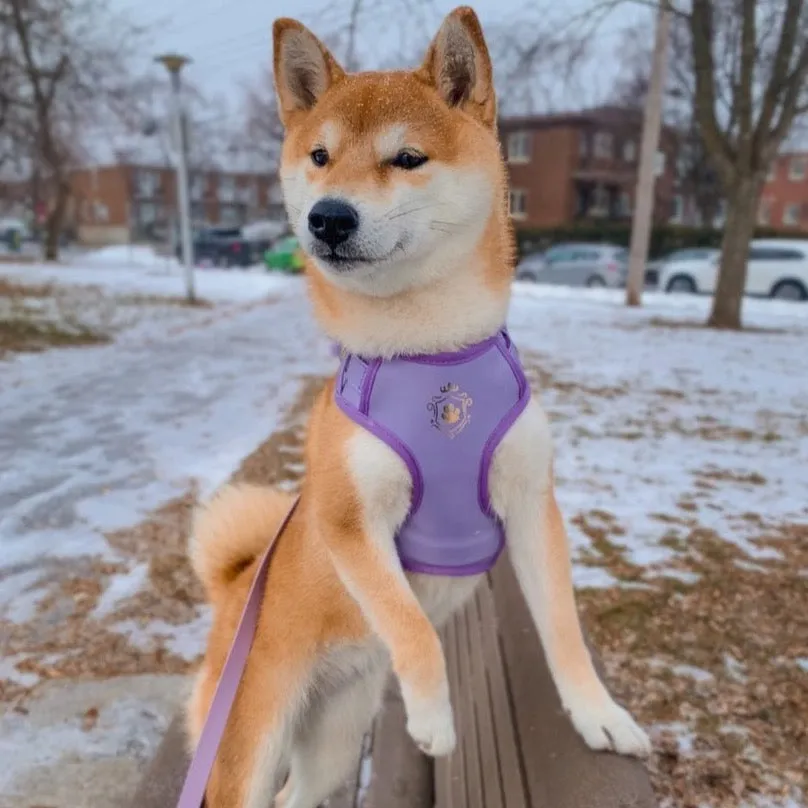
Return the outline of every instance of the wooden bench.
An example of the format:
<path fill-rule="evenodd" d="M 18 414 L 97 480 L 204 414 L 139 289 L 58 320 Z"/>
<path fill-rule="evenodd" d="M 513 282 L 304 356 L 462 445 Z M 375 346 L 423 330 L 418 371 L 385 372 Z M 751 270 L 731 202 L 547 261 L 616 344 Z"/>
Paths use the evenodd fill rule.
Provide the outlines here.
<path fill-rule="evenodd" d="M 331 798 L 327 808 L 653 808 L 656 804 L 644 766 L 639 761 L 589 750 L 577 734 L 562 709 L 534 629 L 511 568 L 503 560 L 480 589 L 471 604 L 443 631 L 459 739 L 457 751 L 449 758 L 434 762 L 420 754 L 406 734 L 403 705 L 393 682 L 388 689 L 384 706 L 362 761 L 358 750 L 355 774 L 340 793 Z M 175 720 L 146 775 L 131 808 L 174 808 L 187 762 L 179 722 Z"/>

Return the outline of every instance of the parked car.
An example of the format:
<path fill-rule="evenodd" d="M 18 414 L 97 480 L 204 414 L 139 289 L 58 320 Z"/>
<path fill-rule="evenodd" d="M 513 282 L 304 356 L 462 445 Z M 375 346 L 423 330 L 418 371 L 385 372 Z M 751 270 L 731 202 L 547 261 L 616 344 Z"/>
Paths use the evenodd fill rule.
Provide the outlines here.
<path fill-rule="evenodd" d="M 788 300 L 808 300 L 808 240 L 776 239 L 756 239 L 751 242 L 747 270 L 746 294 Z M 672 293 L 713 293 L 716 288 L 720 255 L 717 250 L 715 255 L 706 258 L 666 263 L 660 274 L 660 288 Z"/>
<path fill-rule="evenodd" d="M 660 274 L 664 266 L 672 262 L 680 262 L 694 260 L 703 260 L 712 258 L 720 252 L 714 248 L 683 248 L 672 252 L 665 255 L 661 258 L 647 264 L 645 276 L 645 284 L 652 287 L 658 287 Z"/>
<path fill-rule="evenodd" d="M 229 268 L 238 267 L 245 268 L 260 262 L 262 255 L 269 245 L 268 239 L 252 239 L 245 236 L 241 228 L 211 227 L 197 229 L 193 234 L 193 259 L 195 264 Z M 177 258 L 182 259 L 182 246 L 178 237 L 176 251 Z"/>
<path fill-rule="evenodd" d="M 264 261 L 268 269 L 294 273 L 302 271 L 304 263 L 302 251 L 297 237 L 290 235 L 280 239 L 269 249 L 264 254 Z"/>
<path fill-rule="evenodd" d="M 624 247 L 608 244 L 567 243 L 557 245 L 542 253 L 527 256 L 516 267 L 516 280 L 528 280 L 541 283 L 575 286 L 600 287 L 619 287 L 625 285 L 627 274 L 628 252 Z"/>

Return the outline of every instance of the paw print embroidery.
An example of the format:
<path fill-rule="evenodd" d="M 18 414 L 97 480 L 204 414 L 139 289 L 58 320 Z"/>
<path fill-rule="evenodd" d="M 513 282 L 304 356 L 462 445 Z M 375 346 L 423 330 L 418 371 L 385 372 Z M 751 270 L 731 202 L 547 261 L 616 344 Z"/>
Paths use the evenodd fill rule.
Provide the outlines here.
<path fill-rule="evenodd" d="M 458 423 L 461 417 L 461 412 L 459 408 L 452 404 L 447 404 L 443 407 L 442 416 L 443 421 L 451 425 Z"/>
<path fill-rule="evenodd" d="M 469 394 L 461 390 L 457 384 L 448 383 L 440 387 L 440 395 L 433 396 L 431 401 L 427 403 L 427 408 L 431 415 L 431 426 L 439 432 L 452 439 L 462 432 L 471 420 L 470 412 L 473 402 Z"/>

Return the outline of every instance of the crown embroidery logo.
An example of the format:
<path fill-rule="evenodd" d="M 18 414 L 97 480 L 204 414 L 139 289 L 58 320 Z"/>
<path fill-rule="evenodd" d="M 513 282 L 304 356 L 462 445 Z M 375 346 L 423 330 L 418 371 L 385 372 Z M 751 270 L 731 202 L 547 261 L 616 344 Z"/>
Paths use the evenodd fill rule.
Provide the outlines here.
<path fill-rule="evenodd" d="M 470 410 L 474 400 L 455 383 L 448 383 L 440 387 L 440 394 L 433 397 L 426 407 L 431 415 L 431 426 L 452 439 L 462 432 L 471 420 Z"/>

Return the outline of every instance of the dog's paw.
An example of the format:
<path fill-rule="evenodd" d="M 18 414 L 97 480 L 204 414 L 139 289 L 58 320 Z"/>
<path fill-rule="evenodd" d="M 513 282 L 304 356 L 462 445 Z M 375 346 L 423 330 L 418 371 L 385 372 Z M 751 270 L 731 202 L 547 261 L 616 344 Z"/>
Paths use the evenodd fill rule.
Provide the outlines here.
<path fill-rule="evenodd" d="M 565 707 L 575 728 L 592 750 L 604 750 L 641 758 L 649 757 L 651 750 L 651 743 L 646 733 L 640 728 L 631 715 L 608 696 L 596 703 L 578 698 L 565 701 Z"/>
<path fill-rule="evenodd" d="M 409 713 L 407 728 L 408 732 L 421 751 L 430 756 L 438 757 L 450 755 L 457 744 L 451 705 L 448 701 L 436 705 L 422 705 Z"/>

